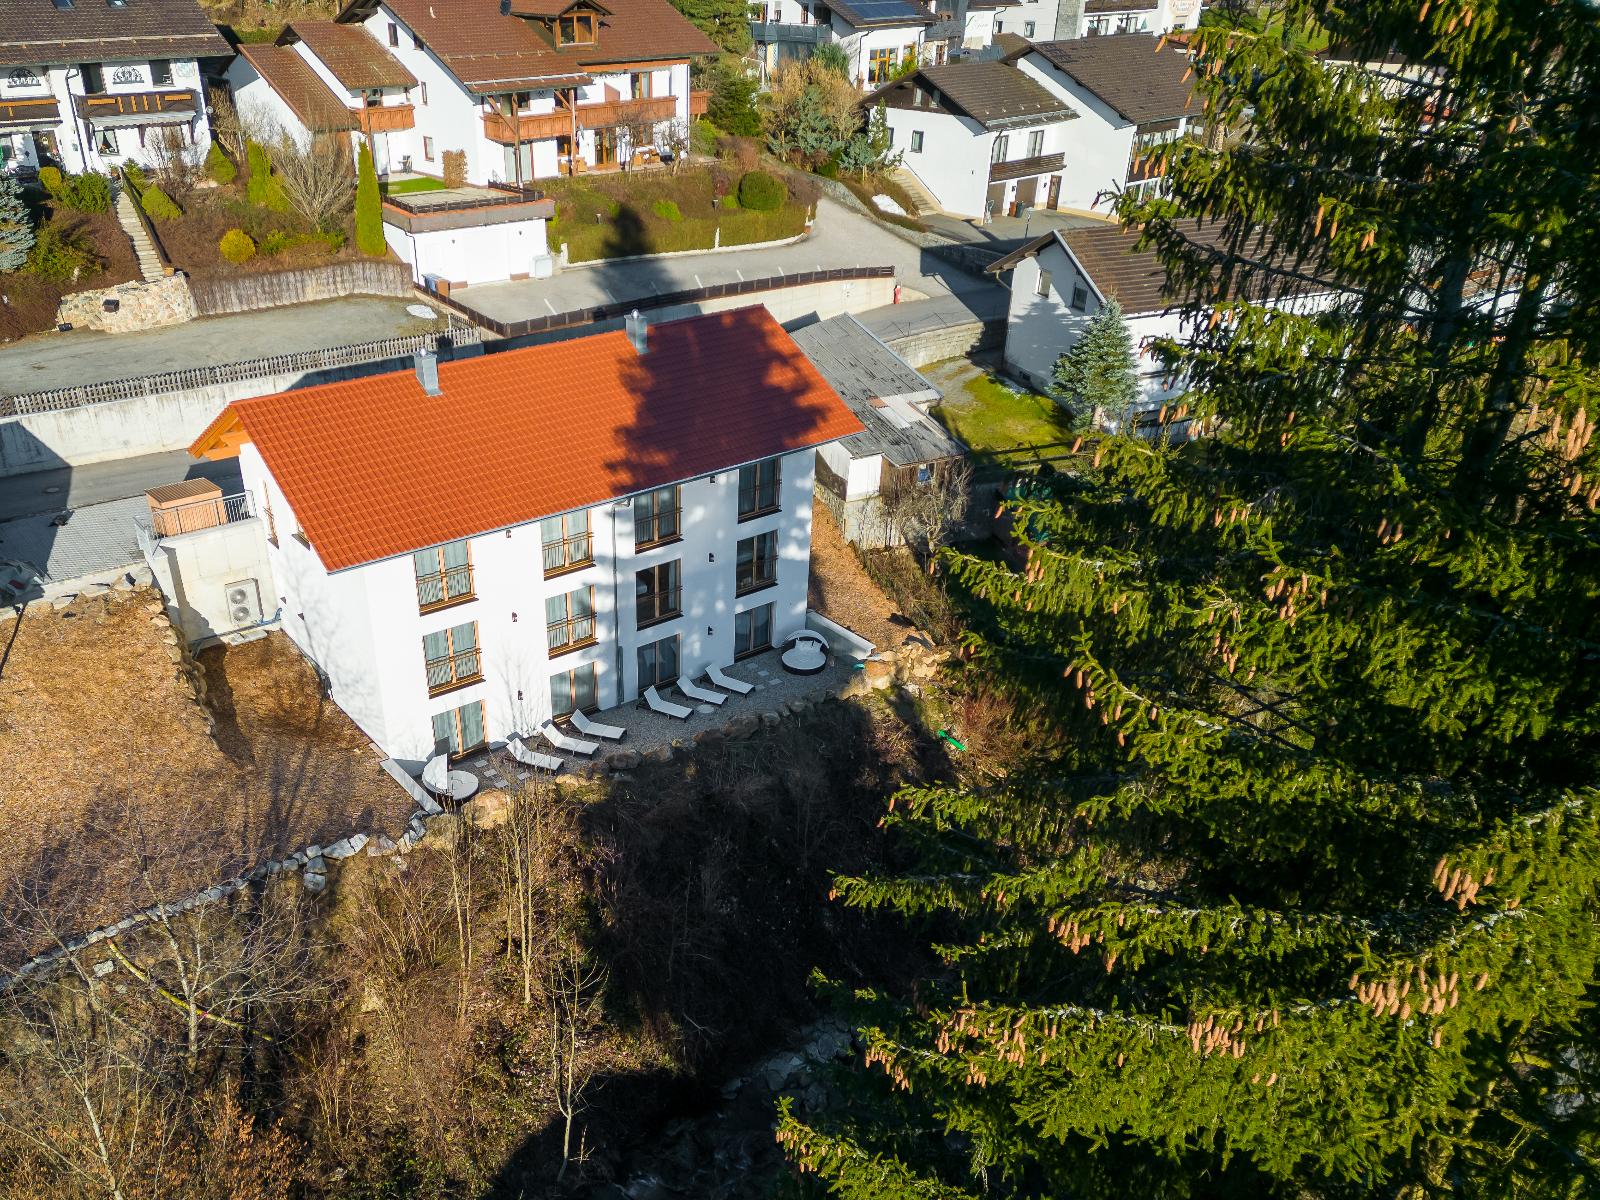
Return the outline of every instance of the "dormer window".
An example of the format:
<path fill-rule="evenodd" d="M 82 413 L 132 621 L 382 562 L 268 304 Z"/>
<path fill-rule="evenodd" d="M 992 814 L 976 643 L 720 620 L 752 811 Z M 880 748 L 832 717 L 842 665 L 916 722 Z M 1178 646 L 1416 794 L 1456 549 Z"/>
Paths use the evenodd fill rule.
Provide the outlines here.
<path fill-rule="evenodd" d="M 595 43 L 594 16 L 588 13 L 576 13 L 560 16 L 556 22 L 556 42 L 558 46 L 590 44 Z"/>

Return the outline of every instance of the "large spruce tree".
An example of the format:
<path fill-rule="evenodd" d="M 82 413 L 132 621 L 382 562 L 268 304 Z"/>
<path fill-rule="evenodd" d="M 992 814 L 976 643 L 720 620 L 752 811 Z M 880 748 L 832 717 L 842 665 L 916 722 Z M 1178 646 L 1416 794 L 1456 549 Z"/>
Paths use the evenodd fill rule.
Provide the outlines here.
<path fill-rule="evenodd" d="M 918 862 L 902 875 L 837 880 L 843 903 L 899 910 L 938 955 L 913 995 L 840 994 L 858 1020 L 868 1062 L 839 1106 L 779 1126 L 793 1160 L 847 1197 L 1570 1196 L 1600 1194 L 1600 1029 L 1593 1015 L 1600 947 L 1596 753 L 1600 721 L 1600 452 L 1591 444 L 1600 308 L 1600 9 L 1543 0 L 1288 1 L 1251 32 L 1207 27 L 1192 42 L 1205 119 L 1217 136 L 1162 151 L 1167 197 L 1124 197 L 1122 211 L 1160 252 L 1192 318 L 1190 338 L 1162 349 L 1192 389 L 1182 402 L 1213 434 L 1182 447 L 1110 437 L 1086 445 L 1082 468 L 1043 481 L 1017 506 L 1027 565 L 951 556 L 946 575 L 974 601 L 971 667 L 1005 677 L 1040 718 L 1039 758 L 990 783 L 901 794 L 886 817 Z M 1331 307 L 1261 302 L 1337 280 Z M 1319 25 L 1346 54 L 1312 59 Z"/>

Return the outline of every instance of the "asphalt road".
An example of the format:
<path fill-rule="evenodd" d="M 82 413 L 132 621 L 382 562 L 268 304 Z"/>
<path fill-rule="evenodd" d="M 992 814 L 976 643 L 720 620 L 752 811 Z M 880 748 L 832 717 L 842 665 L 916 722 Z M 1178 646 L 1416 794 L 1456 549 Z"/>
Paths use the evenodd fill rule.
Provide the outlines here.
<path fill-rule="evenodd" d="M 173 451 L 84 466 L 55 468 L 23 475 L 0 478 L 0 521 L 97 504 L 137 495 L 153 487 L 189 478 L 203 477 L 216 481 L 225 493 L 236 492 L 242 487 L 237 459 L 213 462 L 192 459 L 185 451 Z"/>

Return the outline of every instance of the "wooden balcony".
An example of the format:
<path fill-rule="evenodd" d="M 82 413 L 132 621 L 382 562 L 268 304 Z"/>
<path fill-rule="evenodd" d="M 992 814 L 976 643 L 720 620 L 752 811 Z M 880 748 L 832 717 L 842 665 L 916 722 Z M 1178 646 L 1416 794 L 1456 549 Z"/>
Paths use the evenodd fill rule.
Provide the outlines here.
<path fill-rule="evenodd" d="M 708 110 L 710 91 L 701 91 L 691 91 L 689 101 L 689 116 L 694 117 L 704 116 Z"/>
<path fill-rule="evenodd" d="M 73 97 L 73 103 L 79 117 L 93 123 L 104 121 L 117 124 L 170 123 L 173 116 L 191 117 L 199 111 L 198 93 L 186 90 L 113 93 Z"/>
<path fill-rule="evenodd" d="M 36 98 L 0 100 L 0 130 L 28 126 L 54 126 L 60 122 L 59 102 L 52 96 Z"/>
<path fill-rule="evenodd" d="M 603 129 L 636 122 L 658 122 L 670 119 L 676 115 L 677 99 L 671 96 L 657 98 L 618 100 L 577 105 L 577 125 L 579 129 Z M 499 144 L 510 145 L 518 141 L 536 141 L 571 135 L 573 128 L 572 109 L 562 107 L 551 113 L 522 115 L 515 118 L 515 133 L 511 120 L 498 113 L 485 113 L 482 117 L 486 138 Z"/>
<path fill-rule="evenodd" d="M 387 106 L 372 105 L 356 109 L 354 113 L 358 128 L 364 134 L 374 134 L 396 132 L 414 128 L 414 106 L 407 103 Z"/>
<path fill-rule="evenodd" d="M 1061 170 L 1064 165 L 1064 153 L 1055 153 L 1016 160 L 992 163 L 989 176 L 991 182 L 1022 178 Z"/>

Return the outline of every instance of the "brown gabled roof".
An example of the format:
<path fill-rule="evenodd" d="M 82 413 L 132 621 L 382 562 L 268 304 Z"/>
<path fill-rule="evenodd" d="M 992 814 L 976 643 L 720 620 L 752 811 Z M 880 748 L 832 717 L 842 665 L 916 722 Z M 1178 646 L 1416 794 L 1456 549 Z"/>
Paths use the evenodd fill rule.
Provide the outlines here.
<path fill-rule="evenodd" d="M 1167 271 L 1153 247 L 1136 249 L 1142 230 L 1107 223 L 1097 226 L 1050 231 L 990 264 L 985 271 L 997 275 L 1013 267 L 1024 258 L 1033 257 L 1054 241 L 1063 245 L 1077 261 L 1097 291 L 1106 298 L 1115 300 L 1128 316 L 1165 311 L 1181 301 L 1169 291 Z M 1257 302 L 1318 291 L 1318 286 L 1304 279 L 1291 278 L 1269 269 L 1250 270 L 1243 284 L 1246 297 Z M 1194 245 L 1222 250 L 1227 248 L 1227 235 L 1222 225 L 1183 217 L 1173 224 Z M 1314 275 L 1319 270 L 1315 263 L 1290 264 L 1283 253 L 1269 249 L 1259 234 L 1245 252 L 1265 263 Z M 1338 285 L 1330 281 L 1326 286 L 1330 290 Z"/>
<path fill-rule="evenodd" d="M 330 20 L 303 20 L 286 27 L 277 42 L 285 47 L 299 40 L 347 88 L 358 91 L 388 87 L 410 88 L 417 85 L 415 76 L 362 27 L 337 23 Z"/>
<path fill-rule="evenodd" d="M 199 58 L 231 55 L 231 49 L 194 0 L 129 0 L 125 5 L 113 6 L 102 0 L 80 0 L 69 8 L 57 8 L 48 0 L 0 0 L 0 67 L 29 66 L 101 62 Z"/>
<path fill-rule="evenodd" d="M 926 93 L 933 93 L 934 102 L 940 108 L 971 118 L 987 129 L 1001 129 L 1077 118 L 1076 112 L 1032 78 L 1005 61 L 969 60 L 921 68 L 911 75 L 879 87 L 863 101 L 867 106 L 894 93 L 908 93 L 919 86 Z"/>
<path fill-rule="evenodd" d="M 1133 125 L 1179 118 L 1190 114 L 1193 86 L 1188 55 L 1172 43 L 1163 44 L 1154 34 L 1132 33 L 1094 36 L 1063 41 L 1035 42 L 1030 48 L 1080 84 Z"/>
<path fill-rule="evenodd" d="M 588 66 L 683 60 L 693 56 L 719 53 L 718 48 L 666 0 L 605 0 L 597 44 L 556 48 L 529 19 L 500 13 L 499 0 L 387 0 L 386 7 L 422 40 L 470 92 L 493 94 L 541 86 L 565 86 L 588 80 Z M 344 24 L 362 21 L 376 10 L 378 0 L 351 0 L 336 19 Z"/>
<path fill-rule="evenodd" d="M 238 52 L 285 103 L 306 128 L 314 133 L 356 129 L 355 117 L 346 105 L 323 81 L 296 51 L 287 46 L 276 44 L 257 43 L 239 45 Z"/>
<path fill-rule="evenodd" d="M 1008 31 L 1003 31 L 993 35 L 993 44 L 999 47 L 1006 58 L 1011 58 L 1031 47 L 1031 42 L 1019 34 Z"/>

